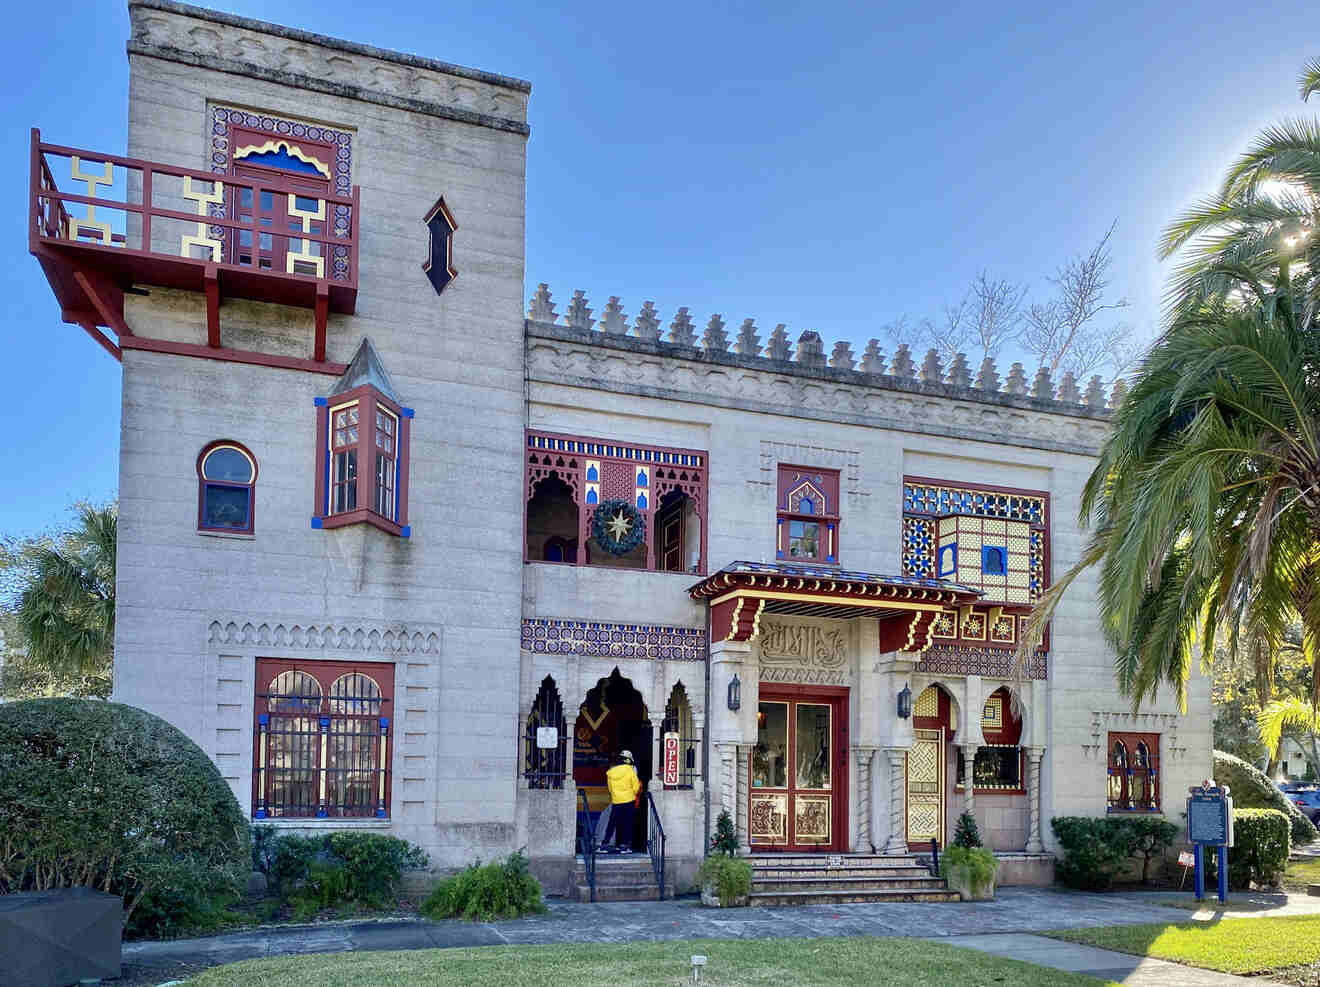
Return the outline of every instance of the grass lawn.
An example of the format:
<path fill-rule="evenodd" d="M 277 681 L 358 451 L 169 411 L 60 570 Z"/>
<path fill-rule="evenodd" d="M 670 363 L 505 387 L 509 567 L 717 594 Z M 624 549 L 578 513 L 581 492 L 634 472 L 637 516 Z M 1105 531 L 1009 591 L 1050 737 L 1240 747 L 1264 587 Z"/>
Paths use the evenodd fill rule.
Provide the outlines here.
<path fill-rule="evenodd" d="M 1283 877 L 1283 885 L 1287 890 L 1305 892 L 1308 884 L 1320 884 L 1320 858 L 1312 858 L 1291 861 Z"/>
<path fill-rule="evenodd" d="M 1306 916 L 1246 918 L 1172 924 L 1155 924 L 1072 930 L 1043 933 L 1050 937 L 1138 955 L 1154 957 L 1209 969 L 1238 974 L 1254 974 L 1314 964 L 1320 961 L 1320 915 Z"/>
<path fill-rule="evenodd" d="M 691 955 L 704 954 L 710 958 L 701 982 L 712 987 L 900 983 L 907 987 L 1097 987 L 1103 981 L 937 943 L 901 938 L 833 938 L 829 939 L 703 940 L 649 943 L 490 947 L 389 952 L 339 953 L 251 960 L 215 968 L 188 981 L 204 987 L 241 983 L 246 987 L 306 984 L 328 987 L 398 983 L 447 984 L 484 987 L 626 984 L 630 987 L 675 986 L 691 983 Z"/>

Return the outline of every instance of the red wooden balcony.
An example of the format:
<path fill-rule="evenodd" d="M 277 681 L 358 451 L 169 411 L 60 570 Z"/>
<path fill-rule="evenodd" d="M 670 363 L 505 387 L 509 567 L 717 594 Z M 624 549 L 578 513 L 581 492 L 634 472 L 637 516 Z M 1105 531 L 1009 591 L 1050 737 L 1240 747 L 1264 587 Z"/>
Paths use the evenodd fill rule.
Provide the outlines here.
<path fill-rule="evenodd" d="M 98 327 L 115 331 L 122 346 L 134 333 L 124 322 L 124 293 L 154 287 L 199 291 L 207 296 L 208 347 L 220 351 L 219 299 L 240 298 L 307 308 L 314 311 L 313 363 L 325 363 L 327 312 L 353 314 L 356 305 L 360 204 L 360 189 L 354 185 L 351 198 L 331 193 L 321 184 L 294 173 L 220 174 L 44 143 L 34 127 L 31 148 L 29 248 L 43 268 L 68 323 L 80 325 L 118 358 L 120 350 Z"/>

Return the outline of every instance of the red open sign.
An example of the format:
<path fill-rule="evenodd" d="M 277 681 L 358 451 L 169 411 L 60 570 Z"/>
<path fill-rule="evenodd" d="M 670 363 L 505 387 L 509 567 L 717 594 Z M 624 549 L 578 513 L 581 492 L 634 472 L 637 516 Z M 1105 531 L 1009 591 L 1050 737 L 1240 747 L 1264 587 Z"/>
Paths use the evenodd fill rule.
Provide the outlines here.
<path fill-rule="evenodd" d="M 663 735 L 663 769 L 662 776 L 664 785 L 673 786 L 679 784 L 680 766 L 680 753 L 679 734 L 675 732 L 668 732 Z"/>

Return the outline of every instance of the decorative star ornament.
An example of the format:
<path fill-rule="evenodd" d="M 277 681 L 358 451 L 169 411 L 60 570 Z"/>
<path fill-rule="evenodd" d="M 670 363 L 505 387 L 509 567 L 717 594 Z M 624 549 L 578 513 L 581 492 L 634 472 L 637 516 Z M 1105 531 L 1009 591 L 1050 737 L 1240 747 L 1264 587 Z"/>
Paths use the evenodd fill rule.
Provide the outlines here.
<path fill-rule="evenodd" d="M 617 511 L 607 523 L 606 527 L 615 541 L 621 541 L 628 533 L 632 526 L 630 520 L 626 517 L 622 511 Z"/>

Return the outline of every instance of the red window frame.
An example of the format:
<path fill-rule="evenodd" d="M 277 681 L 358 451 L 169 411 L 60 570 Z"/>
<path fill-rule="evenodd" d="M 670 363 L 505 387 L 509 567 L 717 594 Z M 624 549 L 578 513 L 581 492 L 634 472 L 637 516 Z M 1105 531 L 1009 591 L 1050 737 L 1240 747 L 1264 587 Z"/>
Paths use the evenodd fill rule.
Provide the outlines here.
<path fill-rule="evenodd" d="M 389 818 L 392 795 L 390 761 L 392 754 L 394 683 L 395 666 L 391 663 L 257 658 L 255 673 L 252 814 L 254 818 Z M 317 682 L 318 694 L 280 695 L 269 691 L 285 672 L 301 673 Z M 357 691 L 336 695 L 335 683 L 356 673 L 369 677 L 379 689 L 380 699 L 359 698 Z M 282 789 L 301 788 L 307 797 L 295 803 L 275 798 Z M 281 756 L 291 753 L 304 759 L 302 765 L 279 764 Z M 354 787 L 366 797 L 350 800 L 343 796 Z M 336 767 L 346 755 L 350 767 Z"/>
<path fill-rule="evenodd" d="M 197 530 L 201 532 L 216 532 L 238 534 L 253 534 L 255 525 L 255 489 L 258 473 L 257 459 L 245 445 L 226 439 L 210 442 L 199 452 L 196 462 L 196 470 L 198 478 L 198 497 Z M 247 493 L 247 523 L 244 527 L 210 525 L 206 524 L 206 496 L 208 487 L 228 489 L 245 489 Z M 206 460 L 215 451 L 224 448 L 232 448 L 246 457 L 252 468 L 250 480 L 246 483 L 224 480 L 208 479 L 204 472 Z"/>
<path fill-rule="evenodd" d="M 312 527 L 330 529 L 356 523 L 367 523 L 396 536 L 407 537 L 412 533 L 408 521 L 408 478 L 410 434 L 413 411 L 389 399 L 372 385 L 363 385 L 329 398 L 317 398 L 317 470 Z M 356 422 L 338 429 L 338 412 L 356 410 Z M 339 470 L 339 462 L 349 463 L 354 462 L 353 476 Z M 392 433 L 380 427 L 380 420 L 389 421 Z M 347 434 L 351 426 L 356 434 Z M 387 434 L 393 443 L 385 442 Z"/>
<path fill-rule="evenodd" d="M 789 464 L 779 464 L 777 476 L 776 559 L 789 562 L 819 563 L 837 565 L 839 560 L 840 507 L 839 503 L 840 473 L 838 469 L 827 469 Z M 819 527 L 815 552 L 812 556 L 792 555 L 793 525 L 813 523 Z M 812 513 L 802 513 L 800 501 L 794 501 L 793 496 L 803 483 L 810 483 L 823 498 L 819 511 L 814 504 Z"/>
<path fill-rule="evenodd" d="M 1107 777 L 1107 808 L 1109 812 L 1161 812 L 1159 778 L 1159 747 L 1160 735 L 1156 733 L 1116 732 L 1110 731 L 1106 751 Z M 1139 752 L 1145 747 L 1144 764 Z M 1123 758 L 1119 753 L 1121 744 Z"/>

